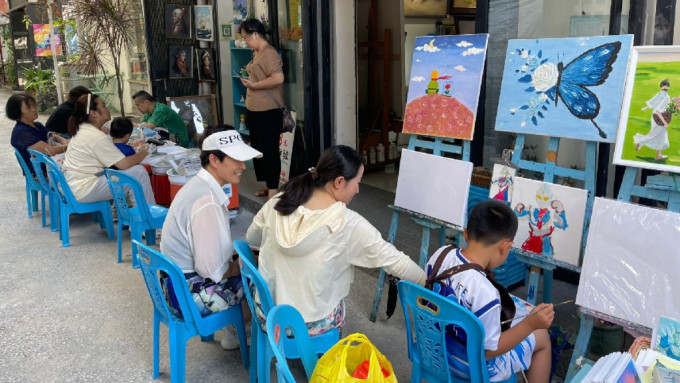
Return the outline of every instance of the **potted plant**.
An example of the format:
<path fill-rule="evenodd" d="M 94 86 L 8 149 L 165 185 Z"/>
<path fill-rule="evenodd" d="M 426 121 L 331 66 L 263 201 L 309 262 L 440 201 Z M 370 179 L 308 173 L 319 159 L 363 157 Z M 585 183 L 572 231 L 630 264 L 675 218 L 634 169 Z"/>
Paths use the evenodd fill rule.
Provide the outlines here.
<path fill-rule="evenodd" d="M 33 69 L 28 69 L 24 70 L 24 74 L 26 82 L 23 89 L 28 93 L 34 96 L 41 112 L 45 111 L 48 107 L 57 105 L 57 97 L 54 73 L 54 71 L 49 69 L 42 69 L 40 64 Z"/>

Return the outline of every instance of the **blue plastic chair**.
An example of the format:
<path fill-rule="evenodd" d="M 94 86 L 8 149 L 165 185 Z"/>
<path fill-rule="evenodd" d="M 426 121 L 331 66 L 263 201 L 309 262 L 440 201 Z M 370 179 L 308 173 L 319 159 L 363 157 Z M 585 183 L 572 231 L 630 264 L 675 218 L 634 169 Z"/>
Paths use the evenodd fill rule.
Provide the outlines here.
<path fill-rule="evenodd" d="M 50 220 L 50 227 L 52 232 L 59 230 L 59 205 L 58 198 L 54 191 L 52 190 L 46 174 L 42 170 L 35 173 L 38 180 L 44 191 L 46 189 L 48 193 Z M 38 151 L 32 149 L 28 149 L 31 163 L 34 169 L 47 169 L 47 161 L 53 161 L 50 157 Z M 45 226 L 45 222 L 43 220 L 43 227 Z"/>
<path fill-rule="evenodd" d="M 153 373 L 152 378 L 156 379 L 159 375 L 159 326 L 161 322 L 168 326 L 171 382 L 184 382 L 186 369 L 186 344 L 189 339 L 200 334 L 202 341 L 211 341 L 215 332 L 229 325 L 235 325 L 241 347 L 241 352 L 245 368 L 248 369 L 249 361 L 245 328 L 242 307 L 238 304 L 227 309 L 204 317 L 201 316 L 188 288 L 185 276 L 177 265 L 161 253 L 150 248 L 136 240 L 132 240 L 139 249 L 140 268 L 154 306 L 153 335 Z M 159 278 L 159 272 L 163 272 L 168 276 L 181 311 L 181 315 L 175 314 L 168 305 Z"/>
<path fill-rule="evenodd" d="M 56 199 L 59 203 L 60 226 L 62 243 L 64 247 L 70 246 L 69 239 L 69 219 L 71 214 L 95 213 L 95 218 L 99 223 L 101 228 L 106 229 L 109 240 L 114 240 L 114 233 L 112 217 L 109 201 L 100 201 L 89 203 L 81 203 L 77 201 L 65 179 L 64 175 L 58 165 L 53 161 L 46 161 L 48 171 L 49 181 L 51 185 L 51 189 L 56 192 Z"/>
<path fill-rule="evenodd" d="M 122 230 L 124 225 L 130 226 L 131 240 L 142 241 L 142 232 L 146 233 L 146 241 L 147 245 L 155 245 L 156 241 L 156 229 L 162 229 L 163 224 L 168 212 L 168 208 L 152 204 L 148 204 L 145 198 L 142 187 L 138 180 L 131 176 L 123 172 L 105 168 L 104 172 L 112 194 L 115 207 L 118 213 L 117 233 L 118 255 L 118 263 L 122 262 Z M 133 268 L 139 268 L 138 253 L 136 246 L 132 241 L 132 264 Z M 134 194 L 135 206 L 131 206 L 128 202 L 128 190 Z"/>
<path fill-rule="evenodd" d="M 295 383 L 295 380 L 287 363 L 285 348 L 285 342 L 294 342 L 298 353 L 300 355 L 308 380 L 311 379 L 312 374 L 319 359 L 313 348 L 311 340 L 305 322 L 298 310 L 289 305 L 278 305 L 273 308 L 267 317 L 267 335 L 270 346 L 276 359 L 276 367 L 279 382 L 288 383 Z"/>
<path fill-rule="evenodd" d="M 48 191 L 44 189 L 40 183 L 35 179 L 33 177 L 30 169 L 17 149 L 14 148 L 15 155 L 24 174 L 25 178 L 25 184 L 26 196 L 28 211 L 28 217 L 32 218 L 32 212 L 38 210 L 38 193 L 41 192 L 42 216 L 42 224 L 44 228 L 46 226 L 45 207 L 45 198 L 48 194 Z"/>
<path fill-rule="evenodd" d="M 485 332 L 482 324 L 476 316 L 456 302 L 415 284 L 402 280 L 397 286 L 406 324 L 407 341 L 409 358 L 412 362 L 411 382 L 420 382 L 424 380 L 431 382 L 489 382 L 484 346 Z M 470 372 L 470 380 L 457 379 L 449 372 L 444 328 L 449 325 L 461 326 L 467 334 L 467 356 Z M 415 339 L 409 314 L 413 316 L 413 325 L 415 329 Z M 504 382 L 516 382 L 515 375 Z"/>
<path fill-rule="evenodd" d="M 240 258 L 241 266 L 241 273 L 245 293 L 253 318 L 251 322 L 251 359 L 257 360 L 257 369 L 250 369 L 250 382 L 258 382 L 270 383 L 270 365 L 274 354 L 265 334 L 260 326 L 256 313 L 254 298 L 248 286 L 254 285 L 258 294 L 263 313 L 266 317 L 274 306 L 269 289 L 261 275 L 253 263 L 254 257 L 249 246 L 245 241 L 239 239 L 234 241 L 234 247 Z M 314 352 L 318 354 L 323 354 L 338 342 L 340 333 L 338 329 L 334 329 L 325 333 L 310 338 Z M 290 359 L 299 359 L 300 355 L 294 340 L 284 339 L 285 355 Z"/>

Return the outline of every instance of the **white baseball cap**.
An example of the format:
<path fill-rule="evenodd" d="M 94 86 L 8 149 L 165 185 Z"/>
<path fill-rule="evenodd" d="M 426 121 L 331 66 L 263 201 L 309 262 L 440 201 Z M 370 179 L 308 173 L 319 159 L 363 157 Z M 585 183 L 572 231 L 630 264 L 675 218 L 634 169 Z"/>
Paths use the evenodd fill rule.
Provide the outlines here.
<path fill-rule="evenodd" d="M 214 133 L 204 139 L 202 146 L 202 150 L 206 151 L 215 150 L 220 150 L 228 156 L 239 161 L 246 161 L 255 158 L 261 158 L 263 154 L 245 143 L 239 133 L 234 130 L 227 130 Z"/>

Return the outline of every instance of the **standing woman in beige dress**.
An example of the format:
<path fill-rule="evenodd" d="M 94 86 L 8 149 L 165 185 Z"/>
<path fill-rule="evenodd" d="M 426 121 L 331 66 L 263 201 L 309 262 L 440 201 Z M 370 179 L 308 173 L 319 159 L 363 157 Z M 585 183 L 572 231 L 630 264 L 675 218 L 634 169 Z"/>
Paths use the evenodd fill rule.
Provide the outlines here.
<path fill-rule="evenodd" d="M 283 106 L 283 86 L 284 78 L 281 59 L 275 48 L 271 46 L 266 38 L 265 26 L 257 19 L 247 19 L 240 24 L 239 31 L 249 48 L 254 51 L 253 58 L 246 68 L 250 78 L 241 80 L 247 91 L 246 99 L 247 121 L 252 147 L 264 154 L 260 159 L 253 159 L 256 176 L 258 181 L 266 183 L 266 187 L 259 191 L 254 195 L 271 197 L 278 193 L 279 178 L 281 169 L 279 154 L 279 138 L 283 125 L 282 112 L 272 97 Z"/>

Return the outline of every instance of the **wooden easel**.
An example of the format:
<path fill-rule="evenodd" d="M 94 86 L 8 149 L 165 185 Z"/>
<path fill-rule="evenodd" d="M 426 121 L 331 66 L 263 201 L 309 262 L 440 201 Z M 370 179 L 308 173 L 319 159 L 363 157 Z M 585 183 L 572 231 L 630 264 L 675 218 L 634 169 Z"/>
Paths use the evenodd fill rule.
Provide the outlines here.
<path fill-rule="evenodd" d="M 586 141 L 586 164 L 584 170 L 561 167 L 556 165 L 557 155 L 560 138 L 550 136 L 546 161 L 542 163 L 521 159 L 526 135 L 518 134 L 516 140 L 512 161 L 518 168 L 543 173 L 543 182 L 554 183 L 555 175 L 585 181 L 585 188 L 588 192 L 583 237 L 586 239 L 594 197 L 597 149 L 597 142 Z M 529 277 L 529 283 L 526 301 L 533 305 L 537 303 L 538 284 L 541 270 L 543 271 L 543 302 L 552 303 L 552 281 L 553 271 L 557 266 L 580 272 L 580 268 L 548 257 L 527 252 L 517 249 L 513 249 L 515 256 L 521 261 L 531 265 L 531 271 Z M 582 243 L 582 251 L 585 247 L 585 239 Z"/>
<path fill-rule="evenodd" d="M 388 205 L 393 211 L 391 223 L 388 235 L 388 242 L 394 244 L 401 213 L 407 214 L 413 220 L 422 227 L 421 244 L 418 264 L 423 269 L 429 256 L 429 249 L 431 230 L 439 229 L 439 247 L 446 245 L 446 229 L 449 228 L 462 232 L 462 228 L 425 215 L 391 205 Z M 420 148 L 432 150 L 432 154 L 440 156 L 446 153 L 460 154 L 463 161 L 469 161 L 470 155 L 470 141 L 463 140 L 461 146 L 446 142 L 441 137 L 434 137 L 432 141 L 420 139 L 417 135 L 412 135 L 409 142 L 408 149 L 415 150 Z M 385 271 L 381 268 L 375 292 L 373 305 L 370 317 L 371 322 L 375 322 L 377 317 L 386 277 Z"/>
<path fill-rule="evenodd" d="M 630 203 L 632 195 L 667 203 L 667 210 L 676 213 L 680 212 L 680 190 L 677 185 L 680 180 L 680 176 L 676 175 L 664 176 L 660 175 L 649 177 L 646 186 L 640 186 L 635 184 L 639 169 L 634 167 L 627 167 L 625 171 L 617 200 Z M 580 325 L 579 331 L 570 363 L 566 379 L 567 383 L 578 371 L 577 359 L 586 357 L 589 343 L 593 328 L 593 320 L 597 318 L 620 325 L 629 333 L 637 337 L 642 335 L 650 336 L 653 331 L 649 328 L 591 310 L 582 307 L 579 309 Z"/>

